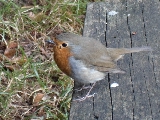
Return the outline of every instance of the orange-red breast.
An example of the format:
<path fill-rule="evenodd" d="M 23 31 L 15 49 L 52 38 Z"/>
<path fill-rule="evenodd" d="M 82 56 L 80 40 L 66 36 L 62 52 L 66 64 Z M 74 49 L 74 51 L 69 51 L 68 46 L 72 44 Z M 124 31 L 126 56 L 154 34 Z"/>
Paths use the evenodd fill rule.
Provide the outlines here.
<path fill-rule="evenodd" d="M 54 51 L 54 59 L 57 65 L 60 69 L 62 71 L 69 76 L 75 80 L 81 83 L 94 83 L 97 81 L 101 80 L 105 77 L 107 73 L 125 73 L 116 66 L 116 61 L 123 57 L 126 53 L 130 53 L 144 51 L 149 51 L 153 50 L 149 47 L 131 48 L 107 48 L 100 42 L 99 41 L 92 38 L 80 36 L 72 33 L 62 33 L 56 37 L 53 41 L 54 45 L 53 49 Z"/>

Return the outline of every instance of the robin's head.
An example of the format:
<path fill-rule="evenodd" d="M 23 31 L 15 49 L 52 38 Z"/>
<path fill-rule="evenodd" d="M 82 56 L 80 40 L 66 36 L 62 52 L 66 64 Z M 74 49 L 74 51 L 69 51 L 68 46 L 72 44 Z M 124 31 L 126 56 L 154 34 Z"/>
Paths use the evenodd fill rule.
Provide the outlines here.
<path fill-rule="evenodd" d="M 72 54 L 69 47 L 69 42 L 67 41 L 63 41 L 56 38 L 53 38 L 53 40 L 49 40 L 45 41 L 47 42 L 54 45 L 53 47 L 54 55 L 54 59 L 56 63 L 61 70 L 62 71 L 68 75 L 69 76 L 71 76 L 71 72 L 69 64 L 69 57 L 73 55 Z"/>
<path fill-rule="evenodd" d="M 67 41 L 63 41 L 56 39 L 58 38 L 53 38 L 52 40 L 49 40 L 45 41 L 51 44 L 53 44 L 53 48 L 54 52 L 58 50 L 59 51 L 64 51 L 69 50 L 68 43 Z"/>

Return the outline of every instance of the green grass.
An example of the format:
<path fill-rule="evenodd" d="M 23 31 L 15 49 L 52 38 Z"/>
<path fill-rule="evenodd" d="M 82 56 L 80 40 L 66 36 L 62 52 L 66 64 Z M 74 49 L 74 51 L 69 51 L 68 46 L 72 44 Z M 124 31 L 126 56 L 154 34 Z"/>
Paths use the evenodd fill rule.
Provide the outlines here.
<path fill-rule="evenodd" d="M 44 41 L 49 38 L 54 36 L 58 33 L 63 31 L 67 31 L 77 33 L 81 33 L 83 27 L 84 17 L 86 10 L 86 5 L 90 0 L 65 0 L 68 2 L 64 2 L 64 0 L 46 0 L 48 1 L 42 0 L 38 2 L 30 0 L 28 2 L 28 4 L 22 2 L 22 0 L 18 3 L 14 2 L 10 0 L 0 0 L 0 62 L 0 105 L 0 119 L 5 120 L 19 119 L 26 120 L 34 119 L 66 120 L 68 119 L 71 97 L 72 93 L 73 81 L 59 70 L 53 60 L 53 55 L 52 46 L 47 45 Z M 9 41 L 15 41 L 18 43 L 18 47 L 14 56 L 12 59 L 4 57 L 4 52 L 8 46 Z M 6 46 L 2 48 L 2 42 Z M 1 60 L 2 56 L 6 59 Z M 41 99 L 40 95 L 44 95 Z M 37 100 L 38 98 L 38 102 L 34 102 Z M 11 68 L 14 69 L 12 72 Z"/>

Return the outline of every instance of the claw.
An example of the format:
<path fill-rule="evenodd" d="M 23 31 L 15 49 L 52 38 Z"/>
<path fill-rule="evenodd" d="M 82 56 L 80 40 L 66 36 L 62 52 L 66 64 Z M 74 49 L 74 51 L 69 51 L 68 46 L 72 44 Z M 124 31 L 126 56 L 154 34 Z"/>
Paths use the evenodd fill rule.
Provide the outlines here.
<path fill-rule="evenodd" d="M 86 96 L 78 99 L 72 100 L 75 101 L 83 101 L 88 98 L 93 97 L 95 97 L 93 96 L 97 93 L 95 93 L 91 95 L 90 94 L 91 90 L 92 90 L 96 83 L 92 83 L 94 84 L 90 87 L 90 89 L 86 95 Z M 81 90 L 83 88 L 82 86 Z"/>

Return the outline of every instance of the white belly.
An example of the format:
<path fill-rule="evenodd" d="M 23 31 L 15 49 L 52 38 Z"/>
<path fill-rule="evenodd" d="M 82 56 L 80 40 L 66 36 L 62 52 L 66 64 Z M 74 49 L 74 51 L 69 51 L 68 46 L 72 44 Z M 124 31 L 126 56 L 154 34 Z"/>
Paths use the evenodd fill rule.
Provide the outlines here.
<path fill-rule="evenodd" d="M 92 68 L 87 68 L 83 62 L 79 60 L 75 60 L 75 59 L 74 57 L 70 57 L 70 63 L 72 71 L 72 77 L 73 79 L 79 81 L 77 82 L 86 83 L 95 83 L 97 81 L 104 79 L 106 74 L 98 71 Z"/>

